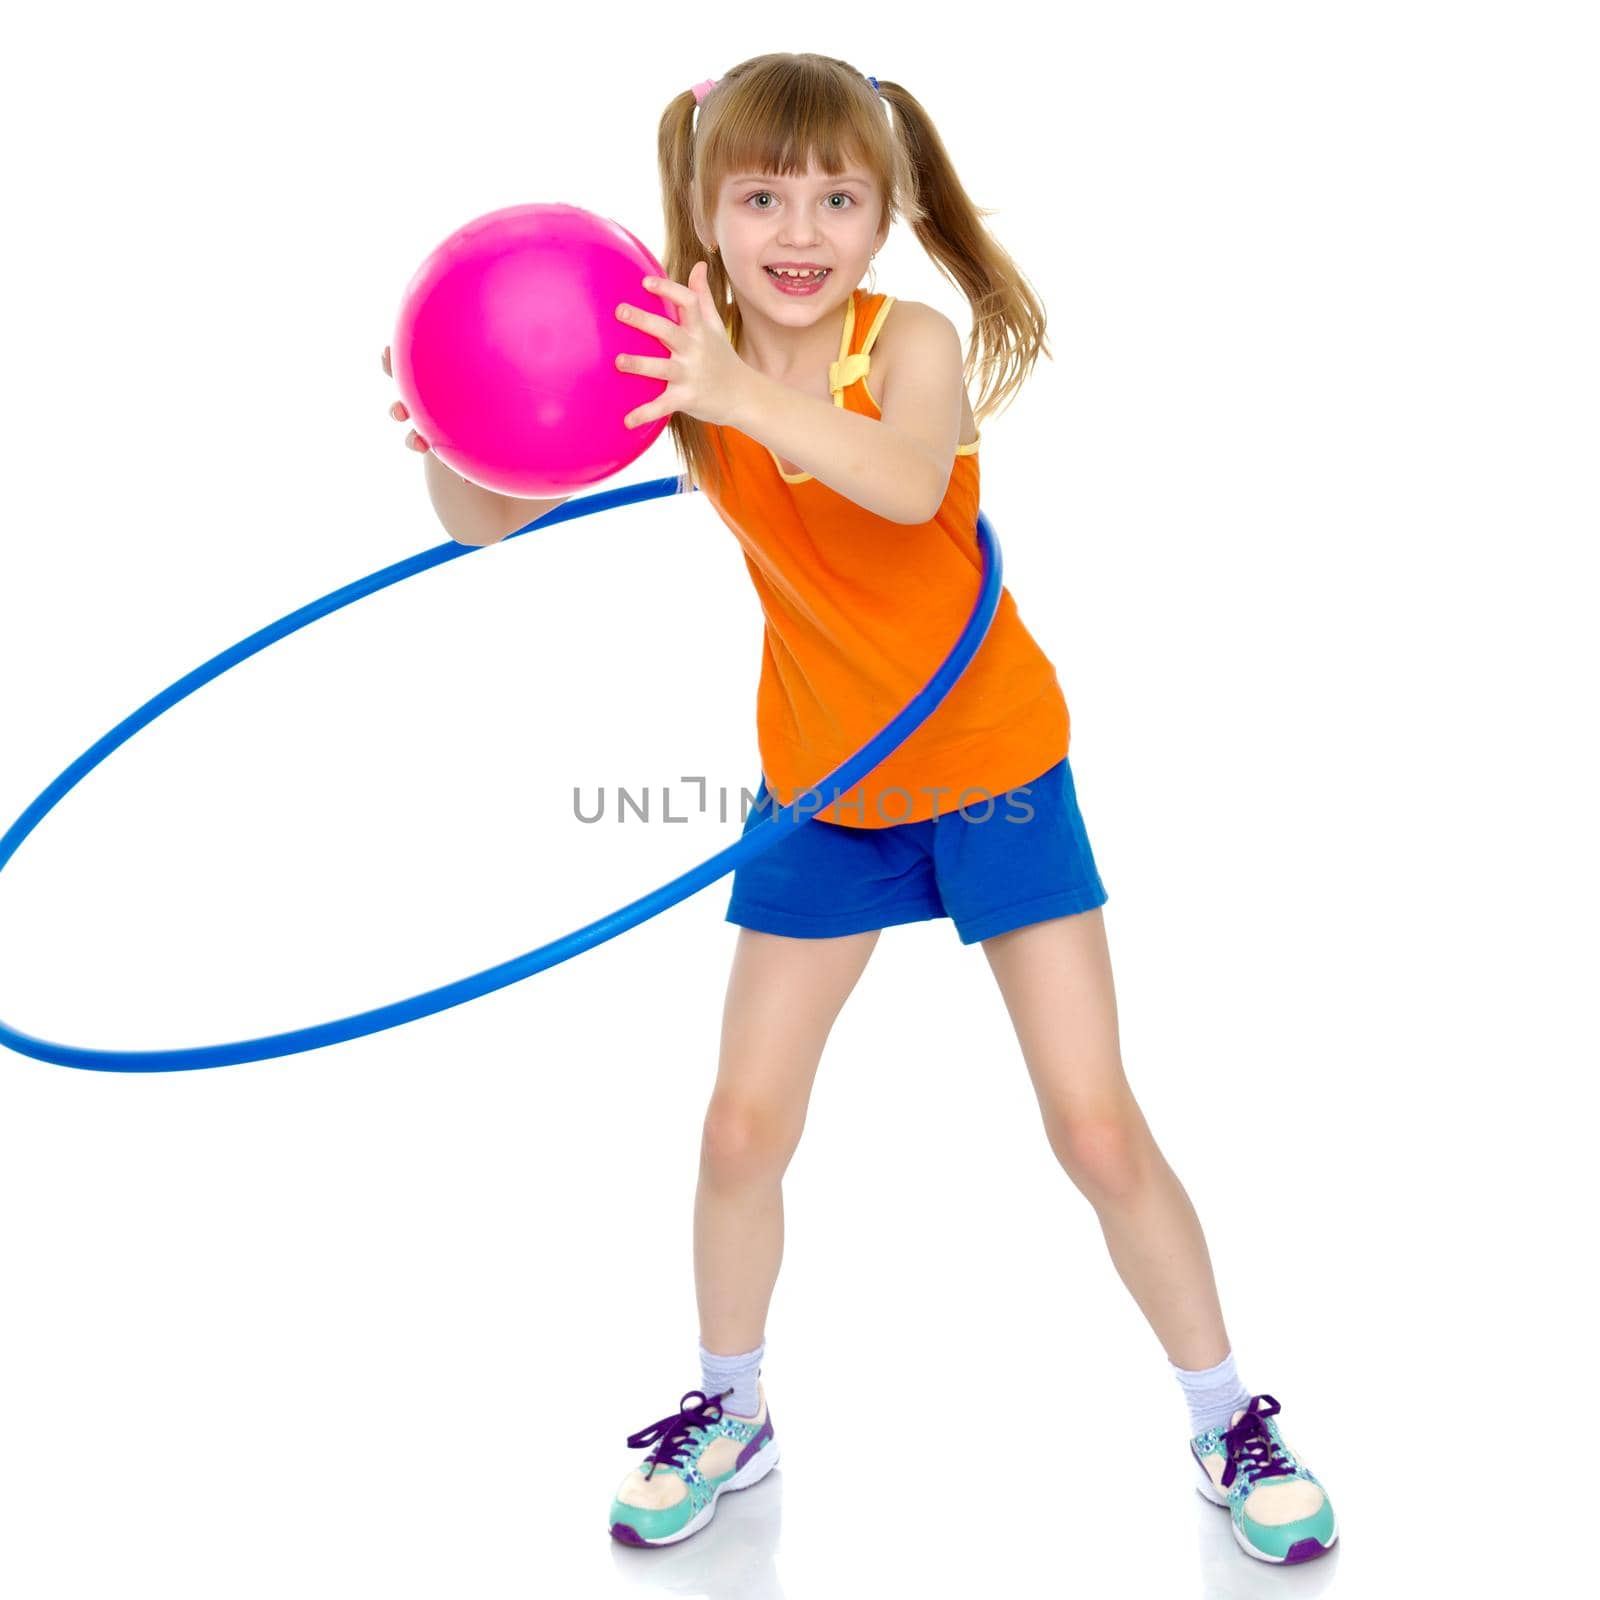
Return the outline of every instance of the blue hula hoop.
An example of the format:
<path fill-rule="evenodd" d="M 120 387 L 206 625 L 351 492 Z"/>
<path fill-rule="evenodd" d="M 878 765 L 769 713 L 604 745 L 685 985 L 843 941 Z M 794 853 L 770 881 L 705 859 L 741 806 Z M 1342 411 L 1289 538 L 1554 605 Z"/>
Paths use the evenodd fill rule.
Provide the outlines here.
<path fill-rule="evenodd" d="M 169 1050 L 113 1051 L 71 1046 L 25 1034 L 0 1020 L 0 1042 L 20 1053 L 56 1065 L 101 1071 L 136 1072 L 193 1070 L 274 1058 L 368 1035 L 441 1011 L 511 984 L 583 952 L 656 915 L 778 843 L 866 776 L 928 718 L 972 660 L 994 617 L 1001 592 L 1002 552 L 981 509 L 976 522 L 984 567 L 977 601 L 957 641 L 927 683 L 887 725 L 810 789 L 729 845 L 660 887 L 573 932 L 466 977 L 398 1001 L 305 1028 L 226 1043 Z M 250 635 L 175 681 L 106 733 L 41 792 L 0 839 L 0 872 L 40 821 L 94 767 L 147 723 L 220 673 L 305 625 L 383 588 L 481 548 L 450 540 L 332 591 Z M 571 499 L 508 536 L 677 492 L 679 479 L 674 475 Z M 821 792 L 827 800 L 802 813 L 801 803 Z"/>

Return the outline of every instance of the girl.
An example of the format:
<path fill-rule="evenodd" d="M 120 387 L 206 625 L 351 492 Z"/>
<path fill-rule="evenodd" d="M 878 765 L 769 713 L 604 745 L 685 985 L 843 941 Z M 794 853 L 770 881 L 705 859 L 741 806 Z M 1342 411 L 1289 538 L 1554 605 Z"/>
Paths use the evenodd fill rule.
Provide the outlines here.
<path fill-rule="evenodd" d="M 1247 1554 L 1278 1564 L 1322 1555 L 1338 1536 L 1331 1501 L 1279 1432 L 1276 1399 L 1247 1390 L 1236 1371 L 1202 1230 L 1185 1191 L 1156 1145 L 1123 1073 L 1099 879 L 1067 760 L 1069 715 L 1052 665 L 1025 627 L 1008 591 L 973 662 L 925 723 L 848 794 L 819 796 L 811 787 L 893 717 L 933 673 L 966 622 L 980 585 L 978 435 L 957 328 L 935 309 L 857 287 L 899 216 L 970 302 L 986 380 L 980 416 L 1018 389 L 1045 343 L 1042 309 L 966 194 L 922 105 L 902 86 L 866 78 L 845 62 L 814 53 L 760 55 L 672 99 L 659 126 L 668 279 L 644 278 L 640 289 L 673 304 L 676 322 L 628 302 L 615 315 L 660 340 L 665 356 L 618 356 L 619 367 L 664 381 L 664 391 L 624 419 L 633 427 L 665 415 L 692 480 L 740 542 L 767 619 L 757 705 L 762 774 L 747 829 L 773 805 L 805 804 L 817 814 L 785 844 L 736 869 L 727 916 L 740 930 L 726 1000 L 717 1078 L 704 1123 L 693 1235 L 703 1387 L 626 1442 L 650 1451 L 615 1492 L 610 1532 L 631 1545 L 673 1544 L 709 1523 L 721 1492 L 757 1482 L 779 1459 L 760 1368 L 783 1238 L 782 1177 L 797 1146 L 825 1039 L 885 926 L 949 915 L 963 944 L 981 943 L 1016 1030 L 1054 1155 L 1096 1212 L 1117 1270 L 1157 1335 L 1188 1404 L 1199 1492 L 1231 1510 L 1234 1538 Z M 556 502 L 513 502 L 494 529 L 503 535 Z M 442 486 L 434 495 L 442 517 L 454 508 Z"/>
<path fill-rule="evenodd" d="M 671 1544 L 709 1523 L 722 1490 L 748 1487 L 777 1463 L 777 1444 L 759 1371 L 782 1245 L 782 1177 L 797 1145 L 825 1039 L 885 926 L 950 915 L 962 943 L 981 942 L 1013 1021 L 1057 1159 L 1096 1210 L 1117 1270 L 1157 1334 L 1188 1403 L 1199 1490 L 1231 1511 L 1235 1540 L 1250 1556 L 1286 1563 L 1323 1554 L 1337 1538 L 1334 1511 L 1320 1483 L 1283 1440 L 1272 1395 L 1250 1393 L 1236 1372 L 1201 1227 L 1184 1190 L 1155 1144 L 1123 1073 L 1099 879 L 1067 762 L 1070 721 L 1055 673 L 1006 592 L 976 657 L 929 719 L 848 794 L 820 796 L 810 787 L 885 724 L 932 675 L 969 615 L 979 584 L 977 431 L 956 326 L 933 308 L 856 287 L 900 215 L 971 303 L 986 373 L 1005 369 L 980 414 L 1019 387 L 1044 343 L 1044 313 L 964 192 L 929 116 L 910 92 L 816 53 L 759 55 L 672 100 L 658 129 L 669 279 L 640 286 L 674 305 L 676 323 L 629 302 L 616 315 L 661 340 L 665 357 L 618 356 L 619 366 L 666 382 L 661 396 L 624 419 L 632 427 L 666 416 L 689 473 L 741 544 L 767 619 L 757 705 L 762 777 L 746 828 L 799 799 L 817 814 L 788 841 L 735 871 L 727 918 L 741 927 L 727 991 L 719 1070 L 704 1125 L 694 1239 L 703 1387 L 627 1444 L 652 1448 L 616 1491 L 609 1518 L 614 1536 L 631 1544 Z"/>

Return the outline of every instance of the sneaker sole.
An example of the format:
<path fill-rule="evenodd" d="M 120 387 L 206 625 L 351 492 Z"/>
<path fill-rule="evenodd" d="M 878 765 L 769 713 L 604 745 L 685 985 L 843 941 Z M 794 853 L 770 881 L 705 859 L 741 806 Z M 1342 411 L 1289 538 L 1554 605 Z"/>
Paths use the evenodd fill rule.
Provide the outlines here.
<path fill-rule="evenodd" d="M 1290 1564 L 1304 1562 L 1325 1554 L 1333 1547 L 1338 1537 L 1337 1516 L 1335 1512 L 1333 1530 L 1326 1544 L 1314 1538 L 1299 1541 L 1292 1545 L 1283 1557 L 1275 1557 L 1254 1547 L 1231 1516 L 1231 1507 L 1228 1497 L 1217 1489 L 1204 1465 L 1191 1451 L 1203 1481 L 1195 1485 L 1197 1492 L 1211 1503 L 1229 1510 L 1231 1530 L 1236 1542 L 1245 1553 L 1258 1560 L 1272 1564 Z"/>
<path fill-rule="evenodd" d="M 779 1450 L 775 1436 L 771 1443 L 763 1447 L 736 1473 L 716 1486 L 711 1499 L 693 1519 L 677 1532 L 658 1539 L 647 1539 L 629 1524 L 618 1522 L 611 1523 L 610 1533 L 618 1542 L 641 1547 L 656 1547 L 678 1542 L 691 1536 L 709 1523 L 714 1515 L 719 1498 L 723 1492 L 747 1488 L 766 1476 L 778 1463 Z"/>

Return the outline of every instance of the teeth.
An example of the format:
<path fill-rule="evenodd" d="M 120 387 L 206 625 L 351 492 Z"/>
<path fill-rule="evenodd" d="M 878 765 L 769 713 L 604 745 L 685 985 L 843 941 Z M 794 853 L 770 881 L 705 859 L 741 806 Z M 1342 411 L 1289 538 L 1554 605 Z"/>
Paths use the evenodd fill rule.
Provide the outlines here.
<path fill-rule="evenodd" d="M 821 275 L 830 269 L 813 269 L 802 271 L 795 269 L 768 267 L 767 271 L 793 278 L 807 278 Z"/>

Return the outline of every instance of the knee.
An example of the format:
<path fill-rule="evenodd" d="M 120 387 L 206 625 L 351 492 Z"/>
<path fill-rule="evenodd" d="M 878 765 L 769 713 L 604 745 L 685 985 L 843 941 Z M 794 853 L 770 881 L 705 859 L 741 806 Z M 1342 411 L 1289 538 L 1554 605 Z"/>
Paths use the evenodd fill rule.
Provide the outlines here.
<path fill-rule="evenodd" d="M 1136 1105 L 1076 1111 L 1046 1118 L 1046 1131 L 1055 1156 L 1076 1185 L 1091 1199 L 1126 1197 L 1140 1190 L 1151 1170 L 1155 1148 L 1147 1126 Z"/>
<path fill-rule="evenodd" d="M 797 1144 L 797 1135 L 786 1118 L 771 1108 L 742 1101 L 712 1099 L 702 1127 L 701 1170 L 721 1182 L 744 1182 L 781 1176 Z"/>

